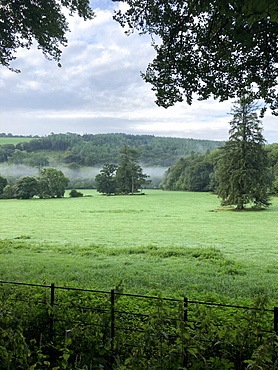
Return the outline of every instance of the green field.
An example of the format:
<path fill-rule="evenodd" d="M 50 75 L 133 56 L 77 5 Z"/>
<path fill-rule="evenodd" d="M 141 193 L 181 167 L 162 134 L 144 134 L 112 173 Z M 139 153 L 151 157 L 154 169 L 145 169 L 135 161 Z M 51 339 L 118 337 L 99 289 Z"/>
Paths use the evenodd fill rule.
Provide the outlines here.
<path fill-rule="evenodd" d="M 221 208 L 217 196 L 207 193 L 167 192 L 156 190 L 147 190 L 145 196 L 102 196 L 94 190 L 81 191 L 92 197 L 78 198 L 17 200 L 0 200 L 1 241 L 0 250 L 1 256 L 0 279 L 12 281 L 64 284 L 94 289 L 110 289 L 121 281 L 125 292 L 161 294 L 165 296 L 212 297 L 216 294 L 234 299 L 251 298 L 259 294 L 266 294 L 273 300 L 278 301 L 277 283 L 278 271 L 277 257 L 278 237 L 277 227 L 278 215 L 278 198 L 272 200 L 273 205 L 267 210 L 259 212 L 237 212 Z"/>
<path fill-rule="evenodd" d="M 15 145 L 22 142 L 28 142 L 35 138 L 29 137 L 0 137 L 0 145 L 10 144 L 14 144 Z"/>

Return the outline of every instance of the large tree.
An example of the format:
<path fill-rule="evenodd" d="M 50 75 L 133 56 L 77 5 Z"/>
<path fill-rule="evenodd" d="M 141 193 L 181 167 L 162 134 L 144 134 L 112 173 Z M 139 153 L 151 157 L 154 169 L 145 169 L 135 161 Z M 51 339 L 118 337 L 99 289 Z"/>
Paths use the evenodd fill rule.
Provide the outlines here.
<path fill-rule="evenodd" d="M 68 10 L 70 14 L 76 13 L 85 19 L 92 19 L 94 15 L 89 5 L 90 0 L 1 0 L 0 9 L 0 64 L 9 67 L 12 60 L 15 59 L 15 53 L 18 48 L 29 48 L 36 41 L 39 48 L 47 58 L 53 59 L 59 63 L 61 55 L 60 45 L 66 46 L 67 42 L 65 35 L 69 30 L 68 23 L 66 19 L 65 10 Z"/>
<path fill-rule="evenodd" d="M 264 147 L 265 140 L 262 134 L 262 129 L 256 111 L 258 108 L 249 96 L 244 96 L 234 104 L 233 111 L 233 118 L 230 123 L 231 126 L 229 139 L 222 149 L 222 155 L 218 163 L 217 178 L 219 182 L 217 192 L 222 201 L 222 205 L 235 205 L 237 209 L 243 209 L 246 204 L 252 204 L 257 207 L 263 208 L 270 205 L 268 193 L 271 187 L 271 178 L 268 167 L 268 158 L 267 153 Z"/>
<path fill-rule="evenodd" d="M 62 171 L 52 168 L 47 168 L 45 169 L 41 169 L 40 172 L 40 177 L 38 178 L 39 194 L 40 198 L 49 197 L 53 198 L 55 197 L 59 198 L 63 197 L 66 189 L 70 181 L 63 173 Z"/>
<path fill-rule="evenodd" d="M 96 183 L 96 188 L 98 192 L 103 193 L 110 195 L 115 193 L 117 188 L 116 183 L 115 174 L 118 167 L 118 165 L 105 163 L 103 167 L 100 171 L 100 174 L 96 175 L 95 179 Z"/>
<path fill-rule="evenodd" d="M 140 153 L 136 150 L 125 145 L 120 151 L 120 155 L 118 168 L 116 174 L 117 192 L 125 194 L 134 193 L 138 191 L 141 187 L 150 183 L 147 179 L 149 176 L 143 173 L 142 167 L 138 164 L 138 160 L 140 155 Z"/>
<path fill-rule="evenodd" d="M 28 176 L 24 176 L 19 179 L 13 189 L 13 195 L 15 198 L 22 199 L 29 199 L 38 194 L 38 185 L 37 181 L 34 177 Z"/>
<path fill-rule="evenodd" d="M 277 38 L 278 34 L 278 15 L 277 0 L 201 0 L 116 0 L 129 4 L 128 10 L 123 14 L 120 10 L 115 17 L 123 26 L 128 26 L 131 32 L 136 29 L 143 33 L 151 33 L 153 37 L 153 45 L 157 54 L 154 60 L 148 67 L 142 78 L 152 84 L 157 97 L 156 103 L 161 106 L 167 107 L 185 99 L 188 104 L 192 103 L 193 95 L 197 94 L 201 101 L 211 96 L 222 101 L 232 98 L 241 96 L 251 87 L 255 87 L 253 94 L 255 99 L 261 99 L 265 101 L 262 114 L 268 105 L 274 113 L 278 114 L 278 94 L 275 88 L 277 84 L 278 68 Z"/>

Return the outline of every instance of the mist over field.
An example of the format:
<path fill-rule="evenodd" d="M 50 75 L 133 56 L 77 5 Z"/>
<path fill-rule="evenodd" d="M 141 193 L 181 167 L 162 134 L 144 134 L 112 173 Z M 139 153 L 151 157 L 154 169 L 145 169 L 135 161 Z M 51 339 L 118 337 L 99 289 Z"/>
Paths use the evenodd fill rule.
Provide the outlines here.
<path fill-rule="evenodd" d="M 0 176 L 7 177 L 9 182 L 9 177 L 19 178 L 23 176 L 39 176 L 39 167 L 32 167 L 21 164 L 0 164 Z M 50 166 L 51 168 L 55 168 L 62 171 L 67 178 L 74 179 L 90 179 L 94 181 L 96 175 L 99 174 L 102 167 L 81 167 L 77 169 L 71 169 L 66 166 L 56 165 L 58 166 Z M 151 187 L 158 187 L 163 175 L 167 168 L 163 167 L 143 167 L 143 172 L 149 176 L 152 181 Z M 13 183 L 10 184 L 13 185 Z"/>
<path fill-rule="evenodd" d="M 58 166 L 54 168 L 56 168 L 59 170 L 61 170 L 65 175 L 66 176 L 70 178 L 90 178 L 94 179 L 96 175 L 100 173 L 101 168 L 97 167 L 80 167 L 80 169 L 71 169 L 65 166 L 66 167 L 60 166 Z"/>
<path fill-rule="evenodd" d="M 162 167 L 143 167 L 143 172 L 150 176 L 151 177 L 162 177 L 165 172 L 168 168 Z"/>
<path fill-rule="evenodd" d="M 32 167 L 20 164 L 9 164 L 11 165 L 4 164 L 0 164 L 0 174 L 5 177 L 8 176 L 12 176 L 18 178 L 24 176 L 35 176 L 39 174 L 39 168 L 36 167 Z M 50 166 L 44 168 L 54 168 L 62 171 L 65 176 L 72 178 L 78 177 L 87 178 L 94 178 L 99 172 L 102 168 L 88 167 L 82 168 L 75 170 L 70 169 L 66 166 Z"/>
<path fill-rule="evenodd" d="M 33 176 L 38 175 L 39 171 L 38 168 L 34 167 L 32 167 L 20 164 L 0 164 L 0 175 L 5 177 L 9 176 L 13 176 L 14 177 L 19 178 L 23 176 Z"/>

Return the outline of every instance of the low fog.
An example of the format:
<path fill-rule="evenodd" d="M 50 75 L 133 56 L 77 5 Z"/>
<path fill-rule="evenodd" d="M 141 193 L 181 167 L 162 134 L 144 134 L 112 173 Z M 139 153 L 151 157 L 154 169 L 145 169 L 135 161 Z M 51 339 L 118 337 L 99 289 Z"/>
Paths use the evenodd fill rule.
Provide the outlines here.
<path fill-rule="evenodd" d="M 23 176 L 39 176 L 39 168 L 35 167 L 30 167 L 25 165 L 19 164 L 10 164 L 2 163 L 0 166 L 0 175 L 7 178 L 11 186 L 15 183 L 14 178 L 18 179 Z M 94 181 L 96 175 L 100 173 L 101 167 L 81 167 L 77 169 L 71 169 L 66 166 L 59 165 L 51 167 L 62 171 L 66 177 L 67 177 L 73 182 L 75 180 L 90 179 Z M 143 172 L 150 176 L 150 180 L 152 180 L 150 187 L 158 188 L 161 181 L 163 175 L 167 168 L 159 167 L 143 167 Z"/>
<path fill-rule="evenodd" d="M 0 175 L 4 177 L 7 177 L 12 176 L 18 178 L 22 177 L 23 176 L 33 176 L 38 175 L 39 171 L 38 172 L 38 168 L 31 167 L 24 165 L 20 165 L 10 164 L 10 165 L 1 163 L 3 164 L 0 164 Z"/>
<path fill-rule="evenodd" d="M 143 172 L 151 177 L 158 177 L 162 178 L 163 175 L 168 168 L 162 167 L 143 167 Z"/>

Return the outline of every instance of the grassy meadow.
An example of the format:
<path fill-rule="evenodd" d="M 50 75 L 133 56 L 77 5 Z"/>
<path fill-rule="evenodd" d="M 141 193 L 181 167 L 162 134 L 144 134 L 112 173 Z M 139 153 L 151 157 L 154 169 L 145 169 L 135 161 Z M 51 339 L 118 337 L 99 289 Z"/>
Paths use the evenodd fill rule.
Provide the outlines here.
<path fill-rule="evenodd" d="M 22 142 L 28 142 L 35 138 L 29 137 L 0 137 L 0 145 L 11 144 L 15 145 Z"/>
<path fill-rule="evenodd" d="M 93 289 L 111 289 L 121 282 L 125 292 L 180 297 L 215 299 L 220 296 L 235 300 L 250 299 L 259 294 L 265 294 L 274 302 L 278 302 L 277 280 L 278 274 L 278 234 L 277 230 L 278 218 L 278 198 L 273 198 L 272 205 L 268 210 L 258 212 L 237 212 L 220 207 L 218 196 L 206 193 L 172 192 L 156 190 L 146 190 L 146 196 L 102 196 L 94 190 L 82 191 L 86 197 L 56 199 L 8 200 L 0 200 L 0 259 L 0 280 L 40 283 L 55 283 L 59 285 L 76 286 Z"/>

